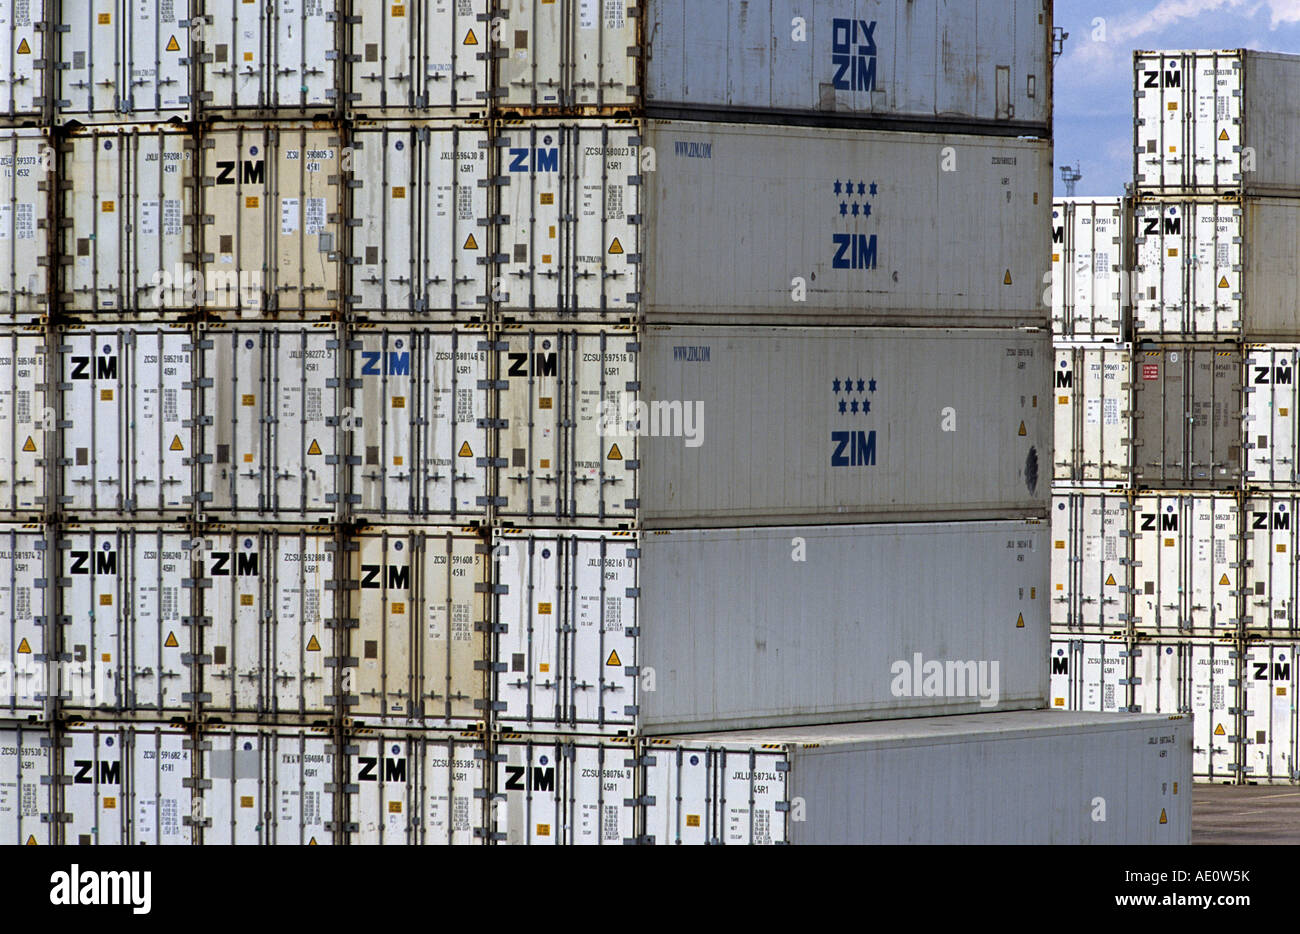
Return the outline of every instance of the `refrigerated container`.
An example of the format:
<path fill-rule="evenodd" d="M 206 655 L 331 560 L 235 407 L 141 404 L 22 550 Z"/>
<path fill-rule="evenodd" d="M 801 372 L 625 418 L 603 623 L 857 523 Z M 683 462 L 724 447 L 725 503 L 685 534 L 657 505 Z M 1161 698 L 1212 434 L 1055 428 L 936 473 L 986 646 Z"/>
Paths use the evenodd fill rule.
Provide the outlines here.
<path fill-rule="evenodd" d="M 1142 713 L 1191 716 L 1194 741 L 1192 767 L 1195 780 L 1231 783 L 1238 779 L 1240 741 L 1237 716 L 1240 705 L 1240 652 L 1232 644 L 1204 639 L 1150 640 L 1134 647 L 1134 709 Z"/>
<path fill-rule="evenodd" d="M 51 625 L 51 608 L 46 599 L 50 590 L 49 533 L 39 525 L 0 525 L 0 715 L 8 718 L 29 717 L 45 720 L 51 710 L 48 701 L 56 695 L 54 663 L 58 660 L 56 630 Z"/>
<path fill-rule="evenodd" d="M 49 194 L 56 155 L 47 129 L 0 129 L 0 284 L 0 313 L 12 324 L 35 321 L 49 313 L 48 292 L 51 230 Z"/>
<path fill-rule="evenodd" d="M 745 844 L 1189 844 L 1191 835 L 1191 720 L 1185 717 L 1117 715 L 1052 711 L 1026 711 L 681 737 L 644 751 L 646 808 L 642 842 Z"/>
<path fill-rule="evenodd" d="M 197 269 L 194 186 L 195 138 L 182 126 L 140 124 L 80 127 L 71 131 L 60 145 L 61 169 L 59 186 L 61 231 L 58 269 L 60 301 L 65 312 L 86 317 L 117 316 L 134 320 L 174 317 L 195 310 L 203 301 L 203 289 Z"/>
<path fill-rule="evenodd" d="M 1300 347 L 1293 345 L 1248 345 L 1245 349 L 1245 366 L 1243 427 L 1245 460 L 1244 480 L 1248 488 L 1283 489 L 1300 485 L 1300 433 L 1293 427 L 1300 404 L 1300 392 L 1297 388 L 1296 375 L 1300 358 Z"/>
<path fill-rule="evenodd" d="M 194 344 L 190 331 L 177 327 L 121 324 L 116 326 L 64 326 L 56 335 L 58 428 L 61 447 L 57 461 L 59 512 L 84 519 L 180 520 L 192 511 L 194 498 Z"/>
<path fill-rule="evenodd" d="M 1251 643 L 1244 648 L 1242 672 L 1244 732 L 1242 747 L 1244 779 L 1249 782 L 1262 783 L 1295 784 L 1300 782 L 1300 763 L 1296 760 L 1300 749 L 1300 710 L 1297 706 L 1296 694 L 1300 686 L 1300 669 L 1296 665 L 1296 652 L 1300 643 L 1288 641 Z"/>
<path fill-rule="evenodd" d="M 1053 632 L 1050 659 L 1050 707 L 1057 710 L 1114 713 L 1128 711 L 1128 690 L 1131 661 L 1127 643 L 1121 639 L 1094 637 L 1080 638 L 1071 633 Z"/>
<path fill-rule="evenodd" d="M 50 456 L 56 427 L 55 393 L 50 386 L 46 335 L 43 328 L 30 327 L 0 331 L 0 513 L 10 519 L 39 518 L 49 505 L 47 490 L 51 464 Z"/>
<path fill-rule="evenodd" d="M 1057 339 L 1119 342 L 1126 340 L 1131 308 L 1130 275 L 1131 203 L 1125 198 L 1066 198 L 1053 201 L 1052 221 L 1051 293 L 1053 334 Z"/>
<path fill-rule="evenodd" d="M 486 520 L 493 461 L 489 408 L 492 396 L 490 335 L 484 325 L 388 328 L 360 324 L 349 330 L 348 355 L 349 375 L 339 422 L 348 444 L 349 515 L 365 521 L 381 523 L 476 522 Z"/>
<path fill-rule="evenodd" d="M 1053 385 L 1055 391 L 1054 484 L 1102 484 L 1108 487 L 1126 486 L 1132 483 L 1133 455 L 1133 410 L 1131 372 L 1133 353 L 1131 345 L 1067 343 L 1054 342 L 1056 358 Z"/>
<path fill-rule="evenodd" d="M 1287 90 L 1300 76 L 1300 56 L 1240 49 L 1134 51 L 1134 177 L 1138 191 L 1224 195 L 1268 193 L 1289 196 L 1300 194 L 1300 169 L 1289 156 L 1300 133 L 1300 108 Z"/>
<path fill-rule="evenodd" d="M 349 253 L 344 268 L 347 306 L 357 317 L 388 324 L 401 320 L 479 321 L 487 317 L 491 286 L 489 227 L 490 154 L 489 127 L 485 121 L 459 121 L 453 124 L 426 122 L 394 125 L 367 122 L 356 125 L 349 136 L 347 152 L 351 206 Z"/>
<path fill-rule="evenodd" d="M 50 23 L 46 18 L 46 0 L 29 0 L 7 6 L 0 11 L 0 79 L 0 117 L 10 124 L 43 121 L 46 116 L 46 76 L 49 64 L 45 40 L 50 31 Z"/>
<path fill-rule="evenodd" d="M 1241 622 L 1239 599 L 1242 592 L 1242 519 L 1240 502 L 1231 495 L 1200 495 L 1192 493 L 1141 494 L 1133 501 L 1131 534 L 1133 539 L 1133 624 L 1136 630 L 1151 637 L 1196 636 L 1222 636 L 1236 632 Z"/>
<path fill-rule="evenodd" d="M 1048 496 L 1050 350 L 1046 334 L 988 330 L 671 327 L 644 328 L 503 327 L 496 342 L 494 517 L 507 524 L 662 528 L 762 524 L 1003 518 L 1044 515 Z"/>
<path fill-rule="evenodd" d="M 1051 625 L 1054 632 L 1084 633 L 1094 635 L 1110 635 L 1125 630 L 1131 618 L 1132 569 L 1131 540 L 1131 503 L 1126 492 L 1119 491 L 1058 492 L 1053 498 L 1051 517 L 1052 548 L 1050 561 L 1051 593 Z"/>
<path fill-rule="evenodd" d="M 489 711 L 488 652 L 490 573 L 487 544 L 474 528 L 424 526 L 418 529 L 394 527 L 363 527 L 349 544 L 348 559 L 350 606 L 345 623 L 347 650 L 343 663 L 344 703 L 349 718 L 364 724 L 427 729 L 454 728 L 485 720 Z"/>
<path fill-rule="evenodd" d="M 1206 488 L 1233 489 L 1240 485 L 1242 473 L 1243 353 L 1235 346 L 1158 345 L 1141 344 L 1133 352 L 1133 436 L 1135 483 L 1150 489 Z"/>
<path fill-rule="evenodd" d="M 650 321 L 732 325 L 782 323 L 1047 327 L 1050 309 L 1042 300 L 1051 214 L 1051 142 L 1043 140 L 678 121 L 537 121 L 500 121 L 493 142 L 499 157 L 494 291 L 499 315 L 508 320 Z M 1024 247 L 1027 242 L 1041 243 L 1043 252 Z"/>
<path fill-rule="evenodd" d="M 59 825 L 51 819 L 54 813 L 52 796 L 55 786 L 52 780 L 53 739 L 49 726 L 44 724 L 0 723 L 0 841 L 7 845 L 44 845 L 56 843 Z"/>
<path fill-rule="evenodd" d="M 1300 569 L 1297 558 L 1300 499 L 1294 493 L 1280 493 L 1247 497 L 1243 505 L 1244 628 L 1253 636 L 1274 639 L 1290 639 L 1300 637 L 1300 621 L 1297 617 L 1297 602 L 1300 597 Z"/>

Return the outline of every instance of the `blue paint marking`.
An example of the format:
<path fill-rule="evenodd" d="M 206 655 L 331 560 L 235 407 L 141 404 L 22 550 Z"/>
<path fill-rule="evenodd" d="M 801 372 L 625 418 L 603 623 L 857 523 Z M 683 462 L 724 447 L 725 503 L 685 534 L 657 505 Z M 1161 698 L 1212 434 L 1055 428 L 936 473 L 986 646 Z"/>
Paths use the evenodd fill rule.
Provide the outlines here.
<path fill-rule="evenodd" d="M 832 51 L 831 60 L 835 70 L 832 80 L 833 86 L 838 90 L 876 91 L 877 49 L 874 39 L 875 21 L 835 18 L 832 22 Z"/>
<path fill-rule="evenodd" d="M 877 462 L 877 434 L 875 430 L 865 429 L 831 431 L 831 467 L 864 467 L 875 466 Z M 833 410 L 836 416 L 859 419 L 869 417 L 871 413 L 871 400 L 869 396 L 877 391 L 877 380 L 851 376 L 841 379 L 837 377 L 832 380 Z"/>
<path fill-rule="evenodd" d="M 381 351 L 362 351 L 363 364 L 361 372 L 363 376 L 386 375 L 410 376 L 410 351 L 388 351 L 386 359 Z M 381 363 L 385 364 L 381 372 Z"/>

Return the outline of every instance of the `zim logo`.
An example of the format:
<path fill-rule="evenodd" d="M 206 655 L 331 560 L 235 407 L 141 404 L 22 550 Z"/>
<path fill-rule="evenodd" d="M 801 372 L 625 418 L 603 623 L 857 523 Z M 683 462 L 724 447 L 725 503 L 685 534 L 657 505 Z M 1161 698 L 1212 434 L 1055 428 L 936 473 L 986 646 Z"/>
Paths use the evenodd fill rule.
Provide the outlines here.
<path fill-rule="evenodd" d="M 406 758 L 383 757 L 383 781 L 406 782 Z M 357 777 L 357 781 L 375 781 L 379 780 L 378 768 L 381 760 L 377 757 L 358 757 L 359 771 Z"/>
<path fill-rule="evenodd" d="M 255 552 L 239 552 L 235 557 L 234 572 L 236 576 L 259 576 L 259 553 Z M 230 564 L 231 553 L 227 552 L 218 552 L 211 552 L 212 564 L 209 572 L 210 576 L 230 576 L 232 572 Z"/>
<path fill-rule="evenodd" d="M 118 375 L 118 361 L 116 356 L 108 355 L 94 356 L 94 379 L 116 379 Z M 92 359 L 89 355 L 71 356 L 70 360 L 72 367 L 71 378 L 84 380 L 92 378 L 90 371 Z"/>
<path fill-rule="evenodd" d="M 1051 674 L 1069 675 L 1069 661 L 1067 656 L 1059 656 L 1051 659 Z"/>
<path fill-rule="evenodd" d="M 1271 384 L 1280 385 L 1290 385 L 1292 381 L 1292 372 L 1289 366 L 1283 365 L 1275 368 L 1271 368 L 1267 366 L 1252 366 L 1255 376 L 1253 383 L 1259 385 Z"/>
<path fill-rule="evenodd" d="M 362 375 L 397 375 L 408 376 L 410 372 L 410 351 L 388 351 L 386 359 L 382 351 L 362 351 Z"/>
<path fill-rule="evenodd" d="M 508 170 L 512 172 L 554 172 L 558 171 L 558 147 L 540 148 L 530 149 L 526 147 L 508 149 L 510 159 Z M 532 154 L 532 163 L 530 169 L 529 158 Z"/>
<path fill-rule="evenodd" d="M 507 780 L 505 784 L 505 790 L 523 791 L 553 791 L 555 787 L 555 766 L 540 767 L 535 765 L 531 770 L 531 774 L 525 766 L 505 766 Z"/>
<path fill-rule="evenodd" d="M 246 184 L 264 184 L 266 176 L 264 159 L 242 161 L 242 171 L 239 181 Z M 236 185 L 235 171 L 238 163 L 232 159 L 228 161 L 218 161 L 216 165 L 219 171 L 215 181 L 217 185 Z"/>
<path fill-rule="evenodd" d="M 1159 531 L 1178 531 L 1178 514 L 1171 513 L 1162 515 L 1150 514 L 1141 514 L 1142 523 L 1140 527 L 1143 531 L 1157 531 L 1156 521 L 1159 517 Z"/>
<path fill-rule="evenodd" d="M 838 90 L 876 91 L 876 63 L 877 49 L 874 40 L 874 31 L 877 25 L 876 21 L 837 18 L 832 20 L 832 62 L 836 68 L 832 81 L 833 86 Z"/>
<path fill-rule="evenodd" d="M 557 372 L 557 353 L 552 351 L 548 353 L 533 353 L 533 359 L 532 376 L 555 376 Z M 507 375 L 529 377 L 528 365 L 528 353 L 512 353 L 507 354 L 510 364 Z"/>
<path fill-rule="evenodd" d="M 832 262 L 832 269 L 875 269 L 877 265 L 877 235 L 835 233 L 832 237 L 837 249 Z"/>
<path fill-rule="evenodd" d="M 1163 217 L 1163 230 L 1161 230 L 1161 217 L 1152 217 L 1144 219 L 1143 235 L 1154 236 L 1162 233 L 1168 235 L 1181 235 L 1181 217 Z"/>
<path fill-rule="evenodd" d="M 1160 87 L 1175 88 L 1181 87 L 1181 73 L 1176 70 L 1166 69 L 1163 73 L 1163 86 L 1160 82 L 1162 72 L 1158 70 L 1144 71 L 1143 88 L 1155 89 Z"/>
<path fill-rule="evenodd" d="M 1290 680 L 1290 662 L 1279 661 L 1272 664 L 1272 680 Z M 1252 662 L 1254 669 L 1254 680 L 1269 680 L 1269 666 L 1268 662 L 1258 663 Z"/>
<path fill-rule="evenodd" d="M 876 466 L 876 431 L 855 430 L 854 431 L 832 431 L 831 437 L 834 447 L 831 458 L 831 467 L 864 466 Z"/>
<path fill-rule="evenodd" d="M 116 552 L 108 550 L 94 552 L 94 574 L 117 574 L 118 565 Z M 90 561 L 91 552 L 83 550 L 72 550 L 70 554 L 71 562 L 70 573 L 76 575 L 86 575 L 91 574 Z"/>
<path fill-rule="evenodd" d="M 410 589 L 410 572 L 409 565 L 387 565 L 387 589 Z M 363 575 L 360 587 L 367 589 L 383 589 L 386 583 L 379 578 L 383 567 L 377 564 L 362 564 Z"/>
<path fill-rule="evenodd" d="M 92 774 L 95 763 L 90 760 L 75 760 L 73 764 L 76 770 L 73 779 L 74 784 L 93 784 L 97 781 L 101 784 L 121 784 L 121 761 L 110 762 L 102 761 L 98 762 L 98 776 Z"/>
<path fill-rule="evenodd" d="M 1272 525 L 1269 524 L 1269 512 L 1253 512 L 1252 530 L 1266 530 L 1270 528 L 1280 530 L 1289 530 L 1289 513 L 1277 511 L 1272 514 Z"/>

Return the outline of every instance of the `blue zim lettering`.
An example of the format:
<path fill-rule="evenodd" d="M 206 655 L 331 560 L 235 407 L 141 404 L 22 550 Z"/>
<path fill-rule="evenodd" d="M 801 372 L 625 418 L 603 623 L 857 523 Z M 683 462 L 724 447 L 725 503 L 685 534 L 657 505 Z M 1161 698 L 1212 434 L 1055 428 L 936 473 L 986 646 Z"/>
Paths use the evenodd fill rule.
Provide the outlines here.
<path fill-rule="evenodd" d="M 877 235 L 835 233 L 832 240 L 838 247 L 831 266 L 836 269 L 875 269 L 877 265 Z"/>
<path fill-rule="evenodd" d="M 832 442 L 835 446 L 831 458 L 831 467 L 866 466 L 876 466 L 876 431 L 857 430 L 855 431 L 835 431 L 831 433 Z"/>
<path fill-rule="evenodd" d="M 387 355 L 387 365 L 381 373 L 380 365 L 384 355 L 381 351 L 362 351 L 363 364 L 362 375 L 410 375 L 410 351 L 389 351 Z"/>
<path fill-rule="evenodd" d="M 831 83 L 839 90 L 876 91 L 876 73 L 877 51 L 874 38 L 875 21 L 844 19 L 834 19 L 832 37 L 832 63 L 837 67 Z"/>

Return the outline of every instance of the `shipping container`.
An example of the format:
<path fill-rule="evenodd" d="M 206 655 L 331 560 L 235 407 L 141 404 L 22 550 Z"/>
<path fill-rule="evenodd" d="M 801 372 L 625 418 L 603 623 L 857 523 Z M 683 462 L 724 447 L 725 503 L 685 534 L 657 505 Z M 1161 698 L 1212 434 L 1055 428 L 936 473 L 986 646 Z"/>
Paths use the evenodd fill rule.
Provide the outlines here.
<path fill-rule="evenodd" d="M 329 720 L 334 712 L 336 658 L 334 635 L 341 621 L 335 538 L 328 529 L 278 531 L 262 527 L 207 529 L 193 549 L 202 566 L 198 585 L 202 591 L 202 649 L 198 659 L 200 682 L 198 701 L 208 716 L 271 722 L 290 717 L 309 724 Z"/>
<path fill-rule="evenodd" d="M 491 839 L 489 808 L 490 766 L 482 733 L 386 733 L 378 735 L 366 731 L 346 739 L 345 775 L 350 843 L 357 845 L 463 845 L 485 843 Z"/>
<path fill-rule="evenodd" d="M 46 114 L 46 77 L 49 61 L 46 55 L 45 39 L 51 28 L 46 16 L 46 0 L 26 0 L 0 8 L 0 86 L 0 117 L 10 123 L 43 121 Z"/>
<path fill-rule="evenodd" d="M 1059 339 L 1119 342 L 1126 339 L 1131 308 L 1128 244 L 1131 238 L 1130 204 L 1123 198 L 1092 199 L 1068 198 L 1053 202 L 1051 288 L 1053 334 Z"/>
<path fill-rule="evenodd" d="M 485 720 L 488 712 L 488 652 L 490 571 L 486 543 L 473 529 L 426 526 L 418 530 L 393 527 L 367 527 L 349 543 L 348 585 L 352 603 L 345 624 L 348 649 L 344 664 L 345 705 L 349 716 L 360 723 L 429 729 L 460 726 Z"/>
<path fill-rule="evenodd" d="M 1300 685 L 1300 669 L 1296 665 L 1297 642 L 1254 643 L 1246 646 L 1243 655 L 1243 714 L 1244 720 L 1243 779 L 1253 783 L 1300 783 L 1300 711 L 1296 698 Z"/>
<path fill-rule="evenodd" d="M 1297 617 L 1297 604 L 1300 599 L 1300 566 L 1297 562 L 1300 546 L 1296 536 L 1300 533 L 1300 498 L 1293 493 L 1246 497 L 1243 508 L 1244 528 L 1244 627 L 1253 636 L 1274 639 L 1291 639 L 1300 637 L 1300 621 Z"/>
<path fill-rule="evenodd" d="M 75 723 L 64 729 L 58 743 L 58 769 L 53 773 L 58 783 L 61 803 L 57 820 L 64 845 L 186 845 L 198 842 L 196 829 L 204 820 L 193 769 L 193 743 L 189 735 L 177 726 L 112 723 Z"/>
<path fill-rule="evenodd" d="M 1037 140 L 651 120 L 595 122 L 502 122 L 494 140 L 501 161 L 495 274 L 499 279 L 498 313 L 507 319 L 681 322 L 692 324 L 810 323 L 1046 327 L 1050 310 L 1043 300 L 1043 277 L 1050 232 L 1051 142 Z M 1024 247 L 1027 241 L 1043 244 L 1044 253 Z M 755 225 L 756 216 L 781 219 Z"/>
<path fill-rule="evenodd" d="M 125 0 L 105 0 L 95 3 L 58 3 L 58 54 L 54 64 L 57 75 L 57 112 L 60 122 L 119 123 L 126 120 L 159 121 L 192 119 L 193 95 L 190 17 L 197 0 L 167 0 L 136 2 Z"/>
<path fill-rule="evenodd" d="M 1108 487 L 1127 486 L 1132 482 L 1133 443 L 1131 433 L 1133 414 L 1131 373 L 1132 345 L 1054 343 L 1056 355 L 1054 386 L 1056 394 L 1053 482 L 1057 484 L 1103 484 Z"/>
<path fill-rule="evenodd" d="M 1242 471 L 1243 353 L 1231 346 L 1161 345 L 1142 344 L 1135 350 L 1133 368 L 1133 433 L 1135 479 L 1139 486 L 1152 489 L 1206 488 L 1233 489 L 1240 484 Z"/>
<path fill-rule="evenodd" d="M 51 710 L 48 701 L 57 693 L 53 663 L 57 661 L 56 638 L 46 597 L 50 590 L 48 533 L 39 525 L 0 525 L 0 715 L 11 718 L 27 716 L 45 719 Z"/>
<path fill-rule="evenodd" d="M 1052 633 L 1050 667 L 1050 705 L 1053 709 L 1110 713 L 1128 711 L 1130 653 L 1125 641 L 1112 638 L 1093 637 L 1079 638 L 1071 633 Z"/>
<path fill-rule="evenodd" d="M 332 122 L 320 121 L 314 124 L 252 124 L 212 128 L 201 138 L 202 208 L 202 269 L 205 307 L 219 315 L 239 317 L 287 316 L 332 318 L 339 300 L 342 214 L 340 204 L 340 136 Z M 236 8 L 259 15 L 258 7 L 242 5 Z"/>
<path fill-rule="evenodd" d="M 488 485 L 493 463 L 488 413 L 491 397 L 489 334 L 485 326 L 385 328 L 362 324 L 351 329 L 348 350 L 350 372 L 340 426 L 350 445 L 347 466 L 350 516 L 374 523 L 478 522 L 486 519 L 490 501 Z"/>
<path fill-rule="evenodd" d="M 204 845 L 327 845 L 336 841 L 335 798 L 336 794 L 335 745 L 331 735 L 323 731 L 240 727 L 204 729 L 199 740 L 202 792 L 194 797 L 196 815 L 201 815 Z"/>
<path fill-rule="evenodd" d="M 1230 783 L 1237 781 L 1239 770 L 1237 716 L 1239 705 L 1240 653 L 1232 644 L 1208 640 L 1183 640 L 1146 642 L 1134 648 L 1134 710 L 1145 713 L 1190 715 L 1194 738 L 1193 773 L 1196 780 Z"/>
<path fill-rule="evenodd" d="M 495 778 L 494 800 L 504 800 L 504 809 L 494 806 L 494 830 L 498 840 L 508 845 L 624 845 L 636 843 L 637 795 L 637 752 L 631 740 L 552 737 L 505 733 L 494 746 Z"/>
<path fill-rule="evenodd" d="M 1277 270 L 1293 268 L 1300 254 L 1300 203 L 1291 198 L 1248 198 L 1199 201 L 1149 199 L 1135 204 L 1134 326 L 1137 337 L 1158 340 L 1294 341 L 1300 336 L 1289 279 Z"/>
<path fill-rule="evenodd" d="M 1046 334 L 989 330 L 651 327 L 643 331 L 587 328 L 505 328 L 499 334 L 496 365 L 495 518 L 512 524 L 666 528 L 813 522 L 904 521 L 1042 516 L 1048 504 L 1050 353 Z"/>
<path fill-rule="evenodd" d="M 190 535 L 181 527 L 72 527 L 60 530 L 55 540 L 56 590 L 59 603 L 61 678 L 59 692 L 61 708 L 101 716 L 160 719 L 190 713 L 193 697 L 194 627 L 196 612 Z"/>
<path fill-rule="evenodd" d="M 49 727 L 41 725 L 3 724 L 0 728 L 0 843 L 7 845 L 44 845 L 58 843 L 59 824 L 51 819 L 54 813 L 52 797 L 54 772 L 51 766 L 53 742 Z"/>
<path fill-rule="evenodd" d="M 365 116 L 409 118 L 434 114 L 476 117 L 487 113 L 489 77 L 494 41 L 488 0 L 418 0 L 414 3 L 388 4 L 368 10 L 354 5 L 354 15 L 348 19 L 347 34 L 350 45 L 346 66 L 348 111 L 354 118 Z"/>
<path fill-rule="evenodd" d="M 449 125 L 438 123 L 407 124 L 400 127 L 370 123 L 359 124 L 349 136 L 349 186 L 351 202 L 350 251 L 345 267 L 348 307 L 359 317 L 390 323 L 401 319 L 478 321 L 486 317 L 490 279 L 489 204 L 489 135 L 487 123 L 464 121 Z"/>
<path fill-rule="evenodd" d="M 1158 51 L 1134 50 L 1135 127 L 1134 132 L 1134 177 L 1138 191 L 1224 195 L 1268 193 L 1291 196 L 1300 194 L 1300 168 L 1291 157 L 1300 131 L 1300 112 L 1288 90 L 1300 76 L 1300 56 L 1235 49 L 1218 50 Z"/>
<path fill-rule="evenodd" d="M 1189 844 L 1191 835 L 1191 718 L 1043 711 L 1014 712 L 675 737 L 675 746 L 651 747 L 644 753 L 646 809 L 643 841 L 652 843 L 935 844 Z M 1106 821 L 1095 820 L 1098 798 L 1106 803 Z"/>
<path fill-rule="evenodd" d="M 196 269 L 194 178 L 194 138 L 182 127 L 141 124 L 77 128 L 61 143 L 59 292 L 63 311 L 73 314 L 129 316 L 131 320 L 177 316 L 199 306 L 204 291 Z"/>
<path fill-rule="evenodd" d="M 1132 516 L 1134 602 L 1133 625 L 1140 633 L 1161 638 L 1176 636 L 1219 636 L 1234 633 L 1241 623 L 1239 600 L 1242 590 L 1242 557 L 1241 506 L 1233 496 L 1184 493 L 1139 495 L 1134 501 Z"/>
<path fill-rule="evenodd" d="M 241 116 L 254 114 L 271 117 L 308 112 L 325 116 L 336 112 L 342 80 L 341 32 L 346 10 L 340 0 L 281 0 L 268 4 L 238 3 L 212 4 L 205 1 L 203 16 L 190 25 L 201 47 L 197 54 L 197 72 L 202 91 L 201 111 L 206 115 Z"/>
<path fill-rule="evenodd" d="M 56 335 L 58 383 L 57 403 L 61 445 L 58 462 L 60 512 L 81 518 L 180 519 L 192 512 L 194 495 L 193 473 L 194 454 L 193 337 L 181 327 L 123 325 L 112 327 L 67 326 Z"/>
<path fill-rule="evenodd" d="M 1054 632 L 1084 633 L 1094 635 L 1109 635 L 1125 630 L 1131 618 L 1130 600 L 1133 557 L 1131 553 L 1131 503 L 1124 491 L 1088 492 L 1059 492 L 1053 497 L 1051 569 L 1052 594 L 1051 625 Z"/>
<path fill-rule="evenodd" d="M 3 184 L 0 188 L 0 314 L 10 323 L 33 321 L 48 313 L 49 242 L 51 235 L 49 196 L 51 175 L 54 165 L 54 151 L 47 131 L 36 129 L 0 129 L 0 167 L 3 171 Z"/>
<path fill-rule="evenodd" d="M 49 455 L 56 427 L 55 392 L 50 389 L 46 335 L 43 328 L 31 326 L 25 328 L 0 330 L 0 514 L 12 518 L 38 518 L 48 506 L 47 485 L 51 464 Z"/>
<path fill-rule="evenodd" d="M 1300 434 L 1293 425 L 1300 412 L 1300 385 L 1295 380 L 1300 361 L 1300 347 L 1293 345 L 1252 345 L 1245 348 L 1245 374 L 1243 428 L 1246 469 L 1244 474 L 1246 487 L 1282 489 L 1300 486 Z"/>
<path fill-rule="evenodd" d="M 210 326 L 200 340 L 201 378 L 196 380 L 196 406 L 201 412 L 196 432 L 201 452 L 202 508 L 208 515 L 230 521 L 324 522 L 336 516 L 340 508 L 339 471 L 342 425 L 348 413 L 341 411 L 342 375 L 338 328 L 329 324 L 272 326 L 252 323 Z"/>

